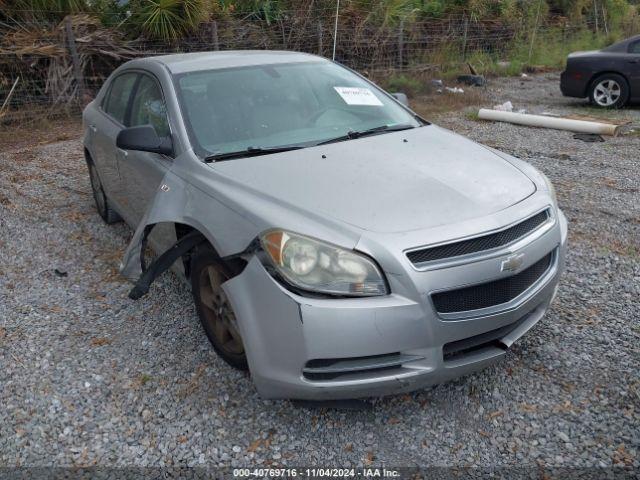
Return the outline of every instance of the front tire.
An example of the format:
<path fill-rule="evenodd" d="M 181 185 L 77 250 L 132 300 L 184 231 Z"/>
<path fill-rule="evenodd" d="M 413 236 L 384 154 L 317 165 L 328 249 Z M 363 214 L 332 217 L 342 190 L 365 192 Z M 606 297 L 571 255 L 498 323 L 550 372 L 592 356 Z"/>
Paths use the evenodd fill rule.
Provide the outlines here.
<path fill-rule="evenodd" d="M 239 331 L 234 311 L 221 286 L 224 282 L 230 278 L 230 273 L 210 246 L 200 246 L 191 259 L 190 276 L 194 301 L 199 318 L 207 336 L 216 352 L 230 365 L 241 370 L 247 370 L 248 366 L 243 343 Z"/>
<path fill-rule="evenodd" d="M 629 98 L 629 87 L 625 78 L 617 74 L 610 73 L 598 76 L 591 84 L 590 89 L 589 96 L 591 103 L 603 108 L 622 108 L 627 102 Z"/>
<path fill-rule="evenodd" d="M 116 211 L 112 209 L 101 182 L 96 167 L 92 162 L 88 162 L 88 166 L 92 191 L 97 210 L 102 219 L 108 224 L 116 223 L 122 220 L 120 216 Z"/>

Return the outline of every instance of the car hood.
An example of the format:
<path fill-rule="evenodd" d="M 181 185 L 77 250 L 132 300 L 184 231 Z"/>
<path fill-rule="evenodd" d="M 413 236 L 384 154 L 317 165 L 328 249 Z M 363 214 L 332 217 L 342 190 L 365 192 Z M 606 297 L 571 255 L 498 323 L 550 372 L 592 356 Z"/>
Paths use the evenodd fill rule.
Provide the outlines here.
<path fill-rule="evenodd" d="M 522 171 L 490 150 L 463 137 L 435 126 L 430 125 L 410 130 L 379 135 L 283 153 L 224 161 L 211 164 L 212 168 L 238 185 L 251 190 L 266 200 L 275 199 L 292 207 L 341 221 L 361 229 L 378 232 L 401 232 L 433 227 L 488 215 L 519 202 L 535 192 L 535 185 Z"/>

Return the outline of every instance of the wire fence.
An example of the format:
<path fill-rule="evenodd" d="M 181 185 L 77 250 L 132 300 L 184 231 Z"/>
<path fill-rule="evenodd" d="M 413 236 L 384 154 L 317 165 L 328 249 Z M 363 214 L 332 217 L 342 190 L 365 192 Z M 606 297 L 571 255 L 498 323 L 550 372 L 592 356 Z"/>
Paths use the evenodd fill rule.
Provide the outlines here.
<path fill-rule="evenodd" d="M 515 47 L 535 43 L 545 45 L 563 45 L 575 36 L 586 31 L 608 33 L 606 23 L 598 25 L 591 21 L 571 25 L 563 18 L 548 18 L 543 22 L 529 19 L 507 22 L 496 20 L 474 21 L 464 14 L 452 14 L 444 18 L 421 18 L 419 22 L 398 20 L 380 25 L 363 22 L 347 13 L 340 15 L 336 39 L 334 35 L 335 11 L 328 9 L 324 12 L 314 11 L 312 16 L 284 12 L 276 22 L 252 18 L 227 17 L 201 24 L 196 31 L 178 42 L 170 43 L 140 39 L 128 40 L 115 25 L 85 14 L 68 16 L 58 24 L 40 20 L 25 20 L 1 24 L 4 33 L 0 39 L 0 122 L 23 122 L 35 118 L 52 117 L 77 113 L 95 95 L 110 72 L 120 64 L 133 58 L 160 54 L 235 49 L 260 49 L 291 50 L 311 53 L 330 58 L 336 41 L 336 60 L 354 69 L 374 74 L 411 71 L 426 72 L 437 70 L 446 61 L 453 59 L 461 64 L 478 53 L 508 59 Z"/>

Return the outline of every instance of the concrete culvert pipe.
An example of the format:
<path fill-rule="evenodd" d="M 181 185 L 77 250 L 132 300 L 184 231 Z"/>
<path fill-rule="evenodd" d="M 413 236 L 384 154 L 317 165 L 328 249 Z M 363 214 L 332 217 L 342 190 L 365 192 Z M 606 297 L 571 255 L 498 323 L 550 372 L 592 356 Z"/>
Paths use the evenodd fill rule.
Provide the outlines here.
<path fill-rule="evenodd" d="M 522 125 L 537 127 L 572 131 L 573 132 L 595 134 L 617 136 L 619 126 L 611 124 L 588 121 L 545 116 L 509 112 L 487 109 L 480 109 L 478 115 L 480 119 L 505 122 Z"/>

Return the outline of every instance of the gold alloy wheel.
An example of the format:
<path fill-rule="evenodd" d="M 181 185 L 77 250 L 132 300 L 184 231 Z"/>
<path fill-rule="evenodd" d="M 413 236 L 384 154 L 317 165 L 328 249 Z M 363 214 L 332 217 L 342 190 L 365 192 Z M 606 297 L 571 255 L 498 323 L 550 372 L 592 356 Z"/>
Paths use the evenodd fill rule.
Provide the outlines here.
<path fill-rule="evenodd" d="M 200 301 L 203 308 L 201 310 L 205 320 L 210 327 L 210 331 L 215 337 L 217 346 L 226 354 L 236 356 L 245 354 L 242 339 L 238 331 L 235 315 L 221 286 L 223 282 L 227 279 L 216 265 L 208 265 L 200 271 L 199 285 Z"/>

